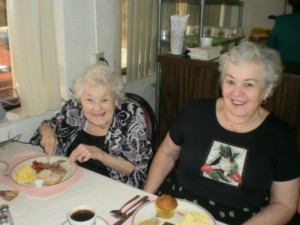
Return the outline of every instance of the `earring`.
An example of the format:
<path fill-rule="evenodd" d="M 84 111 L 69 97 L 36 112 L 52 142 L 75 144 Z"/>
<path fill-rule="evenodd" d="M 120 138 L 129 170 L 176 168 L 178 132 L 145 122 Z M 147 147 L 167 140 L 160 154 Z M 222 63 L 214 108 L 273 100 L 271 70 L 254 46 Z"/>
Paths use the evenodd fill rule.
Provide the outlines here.
<path fill-rule="evenodd" d="M 266 98 L 264 99 L 263 100 L 261 104 L 264 105 L 267 103 L 267 99 Z"/>

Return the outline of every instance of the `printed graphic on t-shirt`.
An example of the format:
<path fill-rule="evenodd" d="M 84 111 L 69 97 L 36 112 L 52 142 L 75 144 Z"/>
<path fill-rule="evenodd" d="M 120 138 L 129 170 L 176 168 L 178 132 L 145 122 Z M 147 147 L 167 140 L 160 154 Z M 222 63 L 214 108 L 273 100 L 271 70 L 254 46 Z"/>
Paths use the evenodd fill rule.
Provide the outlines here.
<path fill-rule="evenodd" d="M 203 176 L 213 180 L 228 184 L 237 187 L 242 183 L 242 176 L 245 165 L 247 150 L 245 149 L 223 143 L 216 141 L 214 141 L 211 148 L 209 153 L 205 164 L 201 166 L 201 171 L 203 174 Z"/>

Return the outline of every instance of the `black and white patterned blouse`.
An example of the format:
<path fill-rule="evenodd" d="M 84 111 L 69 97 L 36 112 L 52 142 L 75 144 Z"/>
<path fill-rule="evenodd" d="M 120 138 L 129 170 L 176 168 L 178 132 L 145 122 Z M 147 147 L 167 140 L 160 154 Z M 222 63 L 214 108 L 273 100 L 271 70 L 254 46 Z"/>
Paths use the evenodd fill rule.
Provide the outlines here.
<path fill-rule="evenodd" d="M 125 175 L 107 167 L 109 176 L 114 179 L 135 187 L 142 188 L 146 179 L 146 172 L 153 154 L 151 144 L 147 136 L 147 129 L 142 108 L 138 105 L 129 99 L 126 99 L 116 107 L 115 113 L 107 134 L 105 138 L 105 147 L 109 154 L 125 159 L 132 163 L 135 167 L 134 171 L 129 175 Z M 65 103 L 60 112 L 55 115 L 52 119 L 43 121 L 48 123 L 56 132 L 58 140 L 58 145 L 54 155 L 67 155 L 67 150 L 77 136 L 78 132 L 84 128 L 87 121 L 84 115 L 79 102 L 73 99 L 70 99 Z M 39 130 L 38 128 L 29 142 L 34 145 L 39 145 L 41 138 L 39 134 Z"/>

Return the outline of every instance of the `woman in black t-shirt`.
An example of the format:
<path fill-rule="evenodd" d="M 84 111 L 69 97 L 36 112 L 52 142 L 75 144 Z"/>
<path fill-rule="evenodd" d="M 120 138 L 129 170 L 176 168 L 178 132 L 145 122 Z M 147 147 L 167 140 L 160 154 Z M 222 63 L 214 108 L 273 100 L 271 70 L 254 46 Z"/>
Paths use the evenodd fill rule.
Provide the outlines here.
<path fill-rule="evenodd" d="M 158 149 L 151 166 L 144 190 L 153 193 L 168 194 L 195 202 L 207 209 L 217 220 L 229 224 L 262 224 L 266 225 L 285 224 L 295 215 L 299 189 L 300 162 L 295 138 L 291 126 L 274 114 L 267 111 L 263 106 L 280 81 L 282 70 L 280 58 L 277 52 L 269 48 L 260 46 L 249 42 L 244 42 L 222 55 L 219 60 L 220 84 L 222 91 L 222 97 L 215 99 L 201 99 L 187 104 L 172 124 L 167 135 Z"/>

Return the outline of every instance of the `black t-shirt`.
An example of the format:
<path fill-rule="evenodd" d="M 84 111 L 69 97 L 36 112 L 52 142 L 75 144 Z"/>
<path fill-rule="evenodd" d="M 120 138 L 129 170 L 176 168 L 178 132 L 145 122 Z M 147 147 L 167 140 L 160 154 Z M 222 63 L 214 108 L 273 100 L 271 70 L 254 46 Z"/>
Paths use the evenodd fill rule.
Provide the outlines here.
<path fill-rule="evenodd" d="M 105 148 L 105 143 L 104 145 L 105 137 L 106 136 L 94 136 L 90 134 L 89 134 L 83 130 L 78 131 L 78 135 L 75 140 L 74 140 L 70 146 L 67 151 L 67 156 L 70 156 L 73 150 L 80 144 L 84 144 L 98 147 L 104 151 L 108 153 L 108 152 Z M 88 169 L 106 176 L 109 176 L 107 168 L 104 164 L 97 160 L 91 159 L 83 163 L 77 162 L 78 165 Z"/>
<path fill-rule="evenodd" d="M 244 133 L 238 133 L 226 130 L 219 123 L 216 116 L 216 100 L 203 99 L 195 101 L 187 105 L 176 119 L 170 128 L 170 136 L 174 143 L 182 147 L 179 157 L 178 170 L 178 181 L 185 188 L 191 192 L 200 196 L 220 202 L 235 207 L 254 207 L 260 205 L 269 194 L 271 185 L 273 181 L 286 181 L 297 178 L 300 173 L 299 162 L 300 162 L 295 139 L 293 139 L 291 127 L 272 113 L 270 113 L 260 126 L 252 131 Z"/>

